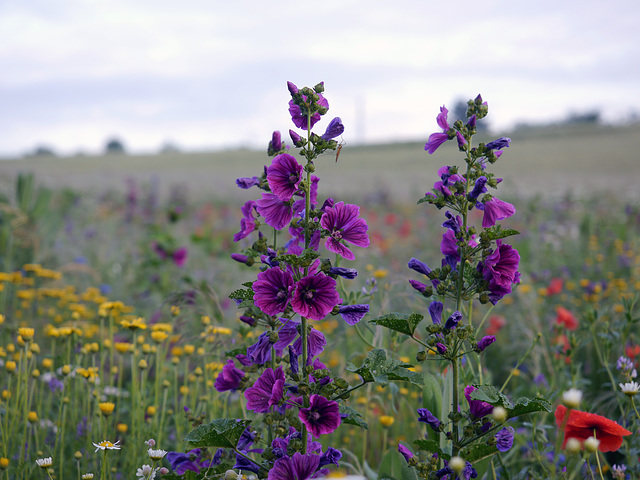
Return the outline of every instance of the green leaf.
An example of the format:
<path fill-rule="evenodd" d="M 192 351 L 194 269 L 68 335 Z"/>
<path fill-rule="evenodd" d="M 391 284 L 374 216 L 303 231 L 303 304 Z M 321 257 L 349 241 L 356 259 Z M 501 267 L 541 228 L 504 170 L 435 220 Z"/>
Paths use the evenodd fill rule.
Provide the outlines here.
<path fill-rule="evenodd" d="M 427 452 L 432 453 L 438 453 L 439 455 L 443 452 L 440 447 L 439 441 L 432 440 L 428 439 L 418 439 L 413 442 L 418 448 Z"/>
<path fill-rule="evenodd" d="M 493 240 L 502 239 L 507 237 L 517 235 L 521 233 L 514 229 L 503 229 L 498 225 L 497 225 L 489 229 L 485 230 L 485 233 L 489 240 Z"/>
<path fill-rule="evenodd" d="M 522 397 L 517 400 L 515 404 L 513 409 L 508 411 L 509 413 L 509 417 L 511 418 L 530 413 L 538 412 L 542 411 L 547 412 L 551 412 L 552 408 L 551 404 L 544 398 L 538 398 L 530 399 L 526 397 Z"/>
<path fill-rule="evenodd" d="M 368 425 L 359 412 L 353 408 L 345 404 L 341 404 L 339 408 L 340 414 L 347 414 L 348 416 L 342 419 L 342 423 L 358 426 L 364 429 L 368 429 Z"/>
<path fill-rule="evenodd" d="M 217 419 L 208 424 L 202 425 L 193 430 L 186 435 L 185 441 L 189 443 L 189 448 L 207 447 L 230 448 L 235 448 L 241 435 L 251 421 L 247 420 L 224 419 Z"/>
<path fill-rule="evenodd" d="M 474 463 L 483 459 L 492 456 L 499 451 L 495 445 L 491 446 L 487 444 L 479 444 L 466 448 L 461 454 L 465 460 Z"/>
<path fill-rule="evenodd" d="M 347 370 L 357 374 L 361 376 L 364 382 L 374 382 L 380 385 L 386 385 L 391 381 L 407 381 L 417 385 L 422 385 L 424 382 L 422 375 L 418 372 L 413 372 L 407 369 L 413 367 L 413 365 L 387 358 L 386 352 L 382 349 L 374 349 L 369 352 L 368 356 L 360 367 L 356 367 L 351 363 L 347 363 Z"/>
<path fill-rule="evenodd" d="M 482 385 L 480 386 L 474 386 L 477 388 L 470 395 L 471 399 L 483 401 L 495 406 L 501 406 L 505 408 L 511 418 L 530 413 L 542 411 L 547 412 L 552 412 L 552 405 L 545 398 L 538 398 L 530 399 L 526 397 L 519 398 L 514 405 L 505 395 L 501 393 L 492 385 Z"/>
<path fill-rule="evenodd" d="M 391 313 L 368 321 L 371 323 L 382 326 L 412 337 L 417 327 L 424 318 L 422 315 L 414 313 L 410 314 L 396 313 Z"/>

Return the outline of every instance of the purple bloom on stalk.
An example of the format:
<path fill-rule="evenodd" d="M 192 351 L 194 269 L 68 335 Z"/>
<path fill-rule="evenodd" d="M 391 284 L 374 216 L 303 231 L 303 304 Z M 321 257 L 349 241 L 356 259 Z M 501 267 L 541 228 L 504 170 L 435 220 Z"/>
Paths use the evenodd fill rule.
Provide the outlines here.
<path fill-rule="evenodd" d="M 477 203 L 476 207 L 484 211 L 482 223 L 482 228 L 488 228 L 494 226 L 497 221 L 506 219 L 515 214 L 516 210 L 512 204 L 501 200 L 496 197 L 492 197 L 490 200 L 483 203 Z"/>
<path fill-rule="evenodd" d="M 271 348 L 272 344 L 270 340 L 269 332 L 263 332 L 259 337 L 257 342 L 253 345 L 247 348 L 247 356 L 251 361 L 255 365 L 262 365 L 271 359 Z"/>
<path fill-rule="evenodd" d="M 458 480 L 469 480 L 473 478 L 477 478 L 478 474 L 476 470 L 472 466 L 470 462 L 466 462 L 466 464 L 462 471 L 459 475 L 454 475 L 456 474 L 445 459 L 445 467 L 439 470 L 435 474 L 436 478 L 440 479 L 446 476 L 447 479 Z"/>
<path fill-rule="evenodd" d="M 441 421 L 436 417 L 426 408 L 422 408 L 417 410 L 419 416 L 418 420 L 421 422 L 426 423 L 431 426 L 434 431 L 439 432 L 441 425 Z"/>
<path fill-rule="evenodd" d="M 408 263 L 408 267 L 413 270 L 426 276 L 430 275 L 431 269 L 425 264 L 414 257 L 413 256 Z"/>
<path fill-rule="evenodd" d="M 328 250 L 339 255 L 348 260 L 354 260 L 355 256 L 352 251 L 340 242 L 342 240 L 361 247 L 368 247 L 370 243 L 367 233 L 368 227 L 365 220 L 358 217 L 360 208 L 356 205 L 346 204 L 339 202 L 332 207 L 327 208 L 321 218 L 321 226 L 325 229 L 329 231 L 329 236 L 326 241 L 325 246 Z"/>
<path fill-rule="evenodd" d="M 325 347 L 327 343 L 326 339 L 323 333 L 316 329 L 312 327 L 308 334 L 307 338 L 308 344 L 308 358 L 309 360 L 315 356 L 319 355 L 323 352 Z M 300 335 L 293 344 L 294 349 L 300 356 L 302 353 L 302 338 Z"/>
<path fill-rule="evenodd" d="M 241 379 L 245 376 L 245 373 L 241 370 L 235 367 L 235 364 L 233 360 L 229 359 L 216 379 L 213 387 L 219 392 L 235 390 L 239 388 Z"/>
<path fill-rule="evenodd" d="M 404 457 L 407 462 L 413 458 L 414 454 L 405 446 L 401 444 L 398 444 L 398 452 Z"/>
<path fill-rule="evenodd" d="M 321 455 L 319 467 L 322 467 L 329 464 L 333 464 L 339 467 L 339 460 L 341 459 L 342 455 L 341 451 L 332 447 L 327 447 L 326 451 Z"/>
<path fill-rule="evenodd" d="M 348 325 L 354 325 L 360 321 L 369 311 L 369 304 L 359 304 L 357 305 L 351 305 L 343 306 L 339 307 L 339 313 Z"/>
<path fill-rule="evenodd" d="M 175 265 L 179 267 L 182 267 L 186 261 L 188 253 L 188 251 L 187 247 L 181 247 L 172 252 L 172 259 Z"/>
<path fill-rule="evenodd" d="M 281 135 L 279 131 L 274 131 L 272 135 L 272 139 L 269 144 L 268 147 L 268 151 L 274 153 L 275 153 L 279 152 L 282 148 L 282 146 Z"/>
<path fill-rule="evenodd" d="M 288 346 L 289 356 L 289 361 L 292 375 L 297 375 L 299 371 L 299 366 L 298 359 L 299 355 L 297 354 L 292 346 Z"/>
<path fill-rule="evenodd" d="M 233 238 L 235 243 L 251 234 L 255 229 L 256 224 L 253 212 L 256 207 L 256 201 L 247 201 L 241 209 L 243 216 L 241 220 L 241 227 L 240 231 L 235 234 Z"/>
<path fill-rule="evenodd" d="M 341 422 L 338 403 L 327 399 L 322 396 L 314 394 L 310 398 L 310 404 L 308 408 L 301 409 L 299 413 L 299 420 L 306 426 L 308 431 L 315 437 L 325 434 L 329 434 L 336 430 Z"/>
<path fill-rule="evenodd" d="M 433 324 L 441 324 L 441 321 L 443 309 L 443 303 L 438 301 L 432 301 L 428 308 Z"/>
<path fill-rule="evenodd" d="M 352 268 L 336 267 L 331 267 L 329 271 L 329 273 L 333 275 L 337 275 L 343 277 L 343 278 L 352 279 L 356 278 L 358 274 L 357 270 Z"/>
<path fill-rule="evenodd" d="M 260 184 L 260 179 L 256 176 L 252 177 L 248 177 L 238 178 L 236 181 L 237 186 L 243 189 L 248 189 L 252 187 Z"/>
<path fill-rule="evenodd" d="M 455 329 L 458 324 L 462 318 L 462 314 L 458 311 L 455 311 L 447 320 L 445 323 L 444 328 L 450 330 Z"/>
<path fill-rule="evenodd" d="M 244 394 L 247 401 L 247 409 L 255 411 L 257 413 L 267 413 L 272 405 L 277 405 L 280 400 L 283 396 L 283 390 L 285 379 L 282 367 L 280 365 L 275 371 L 271 368 L 267 368 L 256 381 L 253 386 L 247 389 Z"/>
<path fill-rule="evenodd" d="M 448 220 L 443 223 L 442 226 L 447 228 L 451 230 L 455 234 L 461 233 L 461 227 L 463 226 L 461 217 L 459 215 L 454 217 L 452 213 L 446 210 L 445 215 Z"/>
<path fill-rule="evenodd" d="M 482 194 L 487 192 L 486 184 L 488 180 L 486 176 L 481 176 L 476 179 L 474 187 L 470 193 L 469 192 L 468 198 L 470 201 L 474 201 Z"/>
<path fill-rule="evenodd" d="M 260 465 L 253 461 L 240 454 L 236 453 L 236 462 L 232 469 L 238 469 L 243 470 L 250 471 L 256 474 L 259 473 L 260 469 L 261 469 Z M 242 454 L 247 454 L 247 450 L 240 450 Z"/>
<path fill-rule="evenodd" d="M 496 441 L 497 439 L 496 448 L 501 452 L 507 452 L 512 448 L 514 440 L 514 428 L 509 426 L 502 429 L 495 435 Z"/>
<path fill-rule="evenodd" d="M 321 118 L 320 113 L 316 112 L 311 115 L 309 123 L 308 122 L 308 118 L 306 114 L 303 115 L 302 111 L 299 105 L 295 104 L 294 100 L 289 101 L 289 110 L 293 123 L 299 128 L 305 130 L 314 126 Z M 320 94 L 318 94 L 319 100 L 316 102 L 318 106 L 328 109 L 329 107 L 328 101 Z M 307 96 L 302 95 L 303 102 L 307 102 Z"/>
<path fill-rule="evenodd" d="M 292 141 L 295 147 L 300 147 L 304 145 L 304 139 L 298 134 L 294 131 L 290 129 L 289 132 Z"/>
<path fill-rule="evenodd" d="M 302 177 L 303 166 L 299 164 L 293 156 L 283 153 L 275 157 L 267 170 L 267 180 L 273 194 L 277 195 L 279 199 L 285 202 L 290 200 L 298 190 Z"/>
<path fill-rule="evenodd" d="M 308 480 L 314 475 L 319 467 L 320 460 L 320 456 L 312 453 L 303 454 L 297 451 L 292 457 L 285 456 L 276 460 L 274 466 L 269 472 L 267 479 L 270 480 Z"/>
<path fill-rule="evenodd" d="M 337 118 L 332 119 L 327 128 L 325 132 L 321 137 L 323 140 L 327 141 L 336 137 L 340 135 L 344 132 L 344 126 L 340 118 L 336 117 Z"/>
<path fill-rule="evenodd" d="M 440 112 L 437 117 L 437 121 L 438 125 L 443 129 L 443 133 L 434 133 L 430 135 L 426 144 L 425 145 L 425 149 L 429 154 L 433 154 L 443 143 L 450 139 L 448 131 L 452 128 L 449 125 L 447 119 L 448 113 L 448 109 L 444 106 L 440 107 Z"/>
<path fill-rule="evenodd" d="M 256 433 L 251 431 L 251 427 L 247 427 L 243 432 L 236 446 L 237 449 L 242 451 L 254 443 L 256 437 Z"/>
<path fill-rule="evenodd" d="M 249 259 L 249 257 L 245 255 L 237 253 L 233 253 L 232 255 L 231 253 L 231 258 L 236 261 L 240 263 L 247 264 L 247 262 Z"/>
<path fill-rule="evenodd" d="M 446 230 L 442 237 L 441 245 L 440 249 L 442 254 L 445 255 L 445 262 L 450 265 L 452 269 L 456 270 L 456 266 L 460 259 L 461 258 L 458 251 L 457 241 L 454 232 L 451 230 Z"/>
<path fill-rule="evenodd" d="M 477 389 L 473 385 L 468 385 L 464 390 L 464 394 L 469 404 L 471 416 L 475 419 L 481 418 L 491 413 L 494 407 L 490 404 L 479 400 L 475 400 L 471 399 L 471 393 Z"/>
<path fill-rule="evenodd" d="M 269 315 L 276 315 L 282 312 L 286 309 L 289 299 L 289 292 L 294 283 L 292 275 L 288 272 L 284 271 L 279 268 L 271 268 L 257 275 L 257 281 L 253 283 L 254 297 L 254 303 L 265 313 Z"/>
<path fill-rule="evenodd" d="M 172 469 L 176 475 L 183 475 L 188 470 L 199 473 L 202 466 L 199 462 L 200 458 L 201 450 L 199 449 L 193 449 L 186 453 L 178 452 L 169 452 L 166 457 L 170 464 Z"/>
<path fill-rule="evenodd" d="M 340 301 L 339 295 L 336 289 L 336 280 L 323 274 L 308 275 L 297 282 L 291 300 L 291 304 L 294 311 L 304 317 L 316 320 L 322 320 Z"/>
<path fill-rule="evenodd" d="M 497 240 L 496 244 L 497 248 L 482 262 L 478 266 L 483 276 L 484 280 L 488 282 L 489 296 L 490 301 L 494 304 L 512 291 L 512 285 L 520 282 L 520 275 L 518 268 L 520 257 L 516 249 L 507 244 L 503 244 L 501 240 Z"/>
<path fill-rule="evenodd" d="M 293 217 L 293 207 L 286 202 L 280 199 L 277 195 L 270 193 L 263 193 L 262 198 L 256 201 L 256 208 L 259 214 L 264 218 L 267 225 L 271 226 L 277 230 L 281 230 L 288 225 Z"/>
<path fill-rule="evenodd" d="M 500 138 L 490 142 L 485 145 L 485 149 L 492 150 L 501 150 L 502 148 L 509 147 L 509 145 L 511 141 L 511 139 L 507 137 L 502 137 Z"/>
<path fill-rule="evenodd" d="M 441 342 L 437 342 L 439 343 L 436 343 L 436 348 L 437 352 L 441 355 L 444 355 L 447 351 L 447 347 L 443 344 Z"/>
<path fill-rule="evenodd" d="M 484 351 L 488 346 L 496 341 L 496 337 L 493 335 L 488 335 L 484 337 L 477 343 L 477 347 L 480 352 Z"/>
<path fill-rule="evenodd" d="M 456 132 L 456 137 L 458 146 L 461 150 L 467 143 L 467 142 L 463 135 L 459 132 Z"/>

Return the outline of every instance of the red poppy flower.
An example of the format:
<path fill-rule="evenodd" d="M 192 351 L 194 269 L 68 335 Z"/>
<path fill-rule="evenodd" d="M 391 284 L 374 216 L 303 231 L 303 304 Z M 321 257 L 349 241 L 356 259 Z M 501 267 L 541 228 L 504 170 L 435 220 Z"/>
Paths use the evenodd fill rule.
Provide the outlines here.
<path fill-rule="evenodd" d="M 598 415 L 571 409 L 567 419 L 567 408 L 563 405 L 559 405 L 555 412 L 556 425 L 565 432 L 562 448 L 564 449 L 568 438 L 576 438 L 582 442 L 590 437 L 595 437 L 600 441 L 599 450 L 602 452 L 616 451 L 622 446 L 623 436 L 631 435 L 631 433 L 616 422 Z"/>
<path fill-rule="evenodd" d="M 558 294 L 562 291 L 563 285 L 563 279 L 557 277 L 552 279 L 548 286 L 546 290 L 547 295 L 549 296 Z"/>
<path fill-rule="evenodd" d="M 497 315 L 492 315 L 489 319 L 489 325 L 487 328 L 485 333 L 488 335 L 496 335 L 507 323 L 505 318 L 501 316 Z"/>
<path fill-rule="evenodd" d="M 557 314 L 556 320 L 556 324 L 560 325 L 564 325 L 568 330 L 572 331 L 578 329 L 578 321 L 574 315 L 570 311 L 565 308 L 561 306 L 557 306 L 556 310 Z"/>
<path fill-rule="evenodd" d="M 635 362 L 636 358 L 636 357 L 640 356 L 640 345 L 636 344 L 634 345 L 627 345 L 625 348 L 625 353 L 628 358 Z"/>

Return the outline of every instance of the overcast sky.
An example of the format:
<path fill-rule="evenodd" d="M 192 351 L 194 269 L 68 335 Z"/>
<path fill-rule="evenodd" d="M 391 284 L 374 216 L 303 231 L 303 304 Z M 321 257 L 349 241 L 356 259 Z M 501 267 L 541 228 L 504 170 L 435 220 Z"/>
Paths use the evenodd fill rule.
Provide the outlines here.
<path fill-rule="evenodd" d="M 0 0 L 0 156 L 21 155 L 43 144 L 62 154 L 101 152 L 108 137 L 119 137 L 131 152 L 155 152 L 168 141 L 187 151 L 239 146 L 266 147 L 272 131 L 292 128 L 287 111 L 287 79 L 302 87 L 324 81 L 330 108 L 328 117 L 340 116 L 347 127 L 343 139 L 352 143 L 426 139 L 436 128 L 437 107 L 481 94 L 490 106 L 488 121 L 495 129 L 504 129 L 518 121 L 538 122 L 562 119 L 569 113 L 599 109 L 606 121 L 619 121 L 640 110 L 640 2 L 636 0 L 542 0 L 530 1 L 332 0 L 295 2 L 284 0 Z"/>

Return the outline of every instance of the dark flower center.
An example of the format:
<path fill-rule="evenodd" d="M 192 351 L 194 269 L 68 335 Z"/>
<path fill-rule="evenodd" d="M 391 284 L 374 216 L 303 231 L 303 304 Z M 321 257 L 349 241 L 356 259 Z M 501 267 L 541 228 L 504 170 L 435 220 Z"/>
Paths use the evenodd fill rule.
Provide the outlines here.
<path fill-rule="evenodd" d="M 320 413 L 316 411 L 310 411 L 309 416 L 309 420 L 313 422 L 317 422 L 320 418 Z"/>
<path fill-rule="evenodd" d="M 309 300 L 313 299 L 314 295 L 314 291 L 312 290 L 308 290 L 304 293 L 304 297 L 308 300 Z"/>
<path fill-rule="evenodd" d="M 286 298 L 287 296 L 287 292 L 284 290 L 279 290 L 276 296 L 276 297 L 278 300 L 282 300 Z"/>
<path fill-rule="evenodd" d="M 293 185 L 294 184 L 298 181 L 299 177 L 296 173 L 292 173 L 289 177 L 289 183 Z"/>

